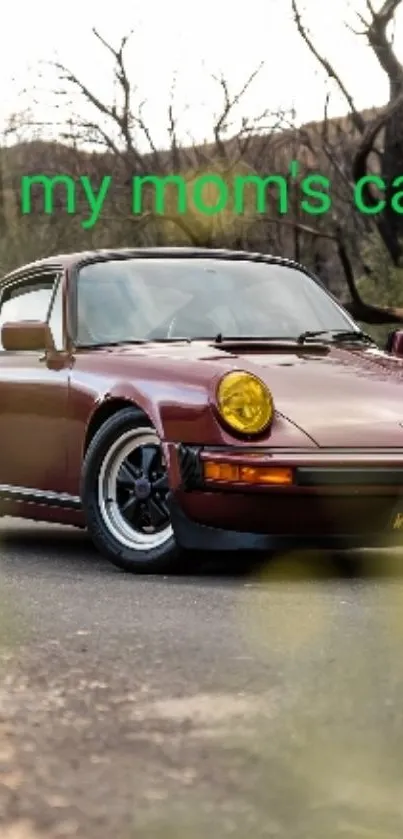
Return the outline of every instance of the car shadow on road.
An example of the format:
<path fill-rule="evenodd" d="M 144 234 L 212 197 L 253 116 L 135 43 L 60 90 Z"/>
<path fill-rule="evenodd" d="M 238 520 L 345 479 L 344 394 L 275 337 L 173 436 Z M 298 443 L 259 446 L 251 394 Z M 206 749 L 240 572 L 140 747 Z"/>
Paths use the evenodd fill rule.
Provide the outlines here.
<path fill-rule="evenodd" d="M 315 580 L 364 579 L 370 577 L 403 577 L 403 551 L 369 551 L 337 553 L 305 550 L 274 556 L 243 554 L 194 553 L 185 555 L 180 565 L 165 578 L 184 583 L 203 578 L 205 582 L 218 580 L 264 580 L 310 582 Z M 1 558 L 3 565 L 12 562 L 14 568 L 20 564 L 24 572 L 41 567 L 72 570 L 82 574 L 107 574 L 113 576 L 123 573 L 102 557 L 93 545 L 86 531 L 75 528 L 16 520 L 2 522 L 0 533 Z"/>

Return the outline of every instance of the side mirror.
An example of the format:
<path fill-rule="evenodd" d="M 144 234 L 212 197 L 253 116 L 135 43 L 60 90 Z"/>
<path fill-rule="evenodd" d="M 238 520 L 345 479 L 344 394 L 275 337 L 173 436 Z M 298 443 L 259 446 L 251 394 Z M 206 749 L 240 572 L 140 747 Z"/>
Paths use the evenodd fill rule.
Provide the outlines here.
<path fill-rule="evenodd" d="M 7 322 L 2 326 L 1 333 L 1 342 L 4 349 L 10 351 L 45 351 L 54 349 L 54 344 L 52 334 L 47 323 L 39 321 L 27 321 Z"/>

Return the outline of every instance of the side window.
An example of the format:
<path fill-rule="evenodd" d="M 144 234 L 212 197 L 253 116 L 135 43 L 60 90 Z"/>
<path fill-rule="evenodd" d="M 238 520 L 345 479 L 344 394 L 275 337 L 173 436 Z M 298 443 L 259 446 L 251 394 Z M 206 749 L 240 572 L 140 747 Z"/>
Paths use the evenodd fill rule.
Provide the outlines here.
<path fill-rule="evenodd" d="M 35 278 L 35 277 L 11 285 L 4 290 L 0 303 L 0 329 L 5 322 L 24 320 L 37 320 L 46 321 L 48 316 L 49 309 L 56 280 L 55 274 Z"/>

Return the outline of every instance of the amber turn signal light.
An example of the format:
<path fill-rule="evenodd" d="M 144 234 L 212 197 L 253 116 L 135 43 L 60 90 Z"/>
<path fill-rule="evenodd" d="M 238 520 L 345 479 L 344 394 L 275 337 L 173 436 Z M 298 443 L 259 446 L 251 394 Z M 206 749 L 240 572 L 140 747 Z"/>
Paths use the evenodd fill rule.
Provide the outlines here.
<path fill-rule="evenodd" d="M 291 468 L 284 467 L 244 466 L 221 462 L 209 461 L 204 461 L 203 466 L 204 476 L 206 480 L 225 482 L 232 482 L 259 485 L 289 485 L 293 483 L 293 473 Z"/>

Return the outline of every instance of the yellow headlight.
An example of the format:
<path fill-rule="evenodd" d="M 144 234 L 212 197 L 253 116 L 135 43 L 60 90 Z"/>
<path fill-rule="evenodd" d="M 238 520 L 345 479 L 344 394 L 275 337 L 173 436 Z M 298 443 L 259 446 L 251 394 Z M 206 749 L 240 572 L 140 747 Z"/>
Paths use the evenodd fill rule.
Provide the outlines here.
<path fill-rule="evenodd" d="M 221 416 L 229 426 L 240 433 L 249 434 L 257 434 L 262 432 L 270 423 L 273 417 L 274 407 L 271 393 L 260 379 L 249 373 L 240 371 L 235 371 L 225 375 L 221 380 L 217 389 L 217 397 L 218 409 Z"/>

